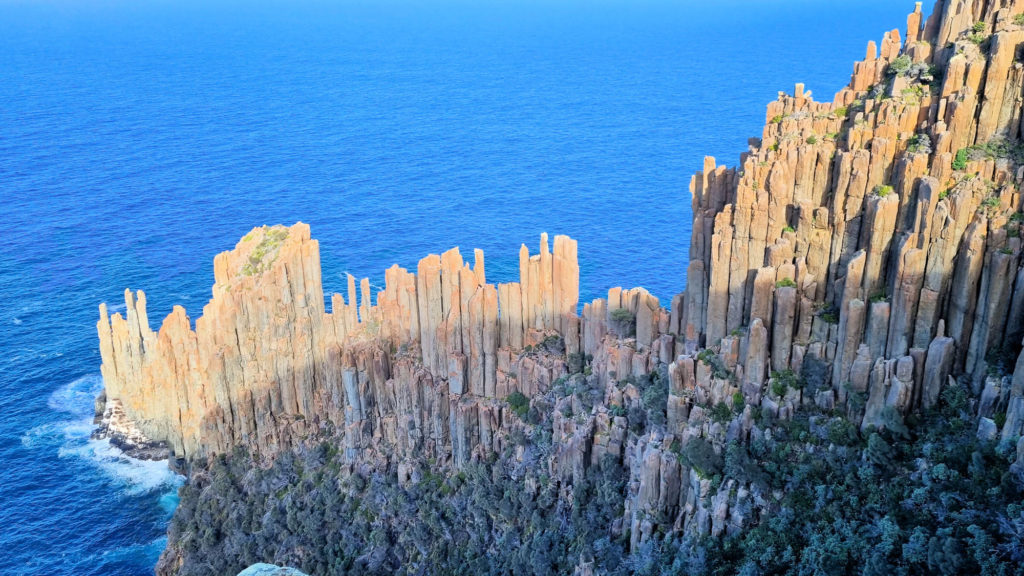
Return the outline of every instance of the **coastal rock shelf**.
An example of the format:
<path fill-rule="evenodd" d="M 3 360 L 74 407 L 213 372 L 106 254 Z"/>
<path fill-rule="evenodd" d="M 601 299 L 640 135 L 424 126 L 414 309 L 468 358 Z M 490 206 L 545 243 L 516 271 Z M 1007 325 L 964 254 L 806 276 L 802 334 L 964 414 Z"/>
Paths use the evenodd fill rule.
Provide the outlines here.
<path fill-rule="evenodd" d="M 801 83 L 767 106 L 766 126 L 734 169 L 707 158 L 691 185 L 694 222 L 686 288 L 665 308 L 643 288 L 609 290 L 608 297 L 580 305 L 577 243 L 566 236 L 541 237 L 539 254 L 520 248 L 519 283 L 488 284 L 482 251 L 468 264 L 457 248 L 421 259 L 414 273 L 395 266 L 386 271 L 384 290 L 371 294 L 369 279 L 348 278 L 348 296 L 332 295 L 328 313 L 323 292 L 318 245 L 305 224 L 255 228 L 233 250 L 216 256 L 213 297 L 193 326 L 184 309 L 176 306 L 156 333 L 150 329 L 144 292 L 125 293 L 126 313 L 110 316 L 102 305 L 98 326 L 108 409 L 128 418 L 150 440 L 168 443 L 177 457 L 194 463 L 242 447 L 267 457 L 307 442 L 337 440 L 351 466 L 396 470 L 402 482 L 416 482 L 421 461 L 448 472 L 506 451 L 525 457 L 513 437 L 545 423 L 554 446 L 544 471 L 569 486 L 605 457 L 621 462 L 630 474 L 620 534 L 628 533 L 633 548 L 659 533 L 733 535 L 766 517 L 781 495 L 737 477 L 714 478 L 707 464 L 723 460 L 727 445 L 763 442 L 772 435 L 764 420 L 788 421 L 801 411 L 838 415 L 866 434 L 882 429 L 903 430 L 912 415 L 934 409 L 946 389 L 964 385 L 970 396 L 966 404 L 979 437 L 1017 444 L 1017 473 L 1024 468 L 1024 280 L 1020 184 L 1024 178 L 1024 64 L 1024 1 L 941 0 L 926 21 L 918 2 L 904 33 L 893 29 L 856 64 L 850 83 L 829 102 L 817 102 Z M 592 403 L 572 393 L 551 397 L 569 381 L 597 391 Z M 665 415 L 634 427 L 644 409 Z M 541 409 L 552 419 L 526 417 Z"/>

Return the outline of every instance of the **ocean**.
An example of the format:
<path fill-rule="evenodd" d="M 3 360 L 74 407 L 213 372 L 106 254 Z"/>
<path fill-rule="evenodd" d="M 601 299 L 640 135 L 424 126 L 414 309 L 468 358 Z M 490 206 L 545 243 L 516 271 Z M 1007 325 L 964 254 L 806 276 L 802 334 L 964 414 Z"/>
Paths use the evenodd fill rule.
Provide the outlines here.
<path fill-rule="evenodd" d="M 412 269 L 420 257 L 456 246 L 486 250 L 489 280 L 515 280 L 520 242 L 536 250 L 540 232 L 568 234 L 579 240 L 582 297 L 590 301 L 614 286 L 645 286 L 666 303 L 684 287 L 691 222 L 688 182 L 708 154 L 734 166 L 749 137 L 760 136 L 765 104 L 800 81 L 824 101 L 849 80 L 852 61 L 863 57 L 867 41 L 904 24 L 914 2 L 803 0 L 738 1 L 648 0 L 314 1 L 0 0 L 0 210 L 4 225 L 0 265 L 0 574 L 151 575 L 182 480 L 161 463 L 129 460 L 106 442 L 89 440 L 94 398 L 101 388 L 95 326 L 100 301 L 122 311 L 124 288 L 145 289 L 154 329 L 176 303 L 198 316 L 213 284 L 212 259 L 256 225 L 307 221 L 321 244 L 325 289 L 339 292 L 346 272 L 383 284 L 383 271 L 394 262 Z"/>

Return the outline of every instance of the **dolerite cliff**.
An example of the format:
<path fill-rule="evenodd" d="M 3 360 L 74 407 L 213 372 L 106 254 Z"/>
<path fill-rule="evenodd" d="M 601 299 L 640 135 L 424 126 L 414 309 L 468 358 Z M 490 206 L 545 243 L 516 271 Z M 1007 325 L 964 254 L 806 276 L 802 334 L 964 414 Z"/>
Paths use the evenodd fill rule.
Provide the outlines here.
<path fill-rule="evenodd" d="M 606 551 L 619 543 L 636 558 L 671 549 L 696 574 L 702 553 L 750 573 L 1020 573 L 1024 518 L 1015 507 L 1024 460 L 1024 278 L 1020 184 L 1024 179 L 1024 1 L 940 0 L 926 21 L 919 2 L 904 31 L 892 30 L 855 65 L 850 84 L 828 102 L 816 102 L 802 85 L 768 105 L 764 130 L 734 168 L 719 167 L 710 157 L 691 183 L 694 222 L 686 289 L 665 308 L 645 289 L 611 289 L 607 297 L 579 306 L 577 245 L 568 237 L 541 238 L 538 254 L 520 248 L 520 282 L 489 285 L 481 251 L 470 266 L 457 249 L 422 259 L 414 273 L 395 266 L 385 273 L 385 290 L 372 294 L 369 281 L 350 278 L 347 297 L 335 294 L 326 308 L 317 243 L 304 224 L 255 228 L 232 251 L 216 256 L 213 297 L 194 324 L 179 306 L 152 332 L 143 293 L 126 292 L 127 314 L 109 316 L 102 305 L 99 327 L 108 422 L 166 444 L 197 478 L 231 478 L 231 457 L 272 469 L 280 458 L 328 446 L 314 466 L 337 471 L 337 491 L 360 495 L 367 477 L 391 478 L 400 488 L 433 483 L 458 492 L 469 469 L 512 478 L 532 507 L 553 484 L 557 502 L 583 509 L 577 489 L 609 461 L 623 469 L 618 508 L 568 563 L 580 574 L 641 571 L 641 560 L 610 561 Z M 287 561 L 311 572 L 431 571 L 432 545 L 412 546 L 374 509 L 380 553 L 338 551 L 327 561 L 297 544 L 278 554 L 269 542 L 239 555 L 239 561 Z M 850 515 L 830 508 L 843 492 L 867 484 L 898 486 L 903 492 L 840 540 L 869 542 L 837 560 L 822 560 L 829 541 L 782 528 L 809 500 L 837 539 Z M 160 570 L 199 573 L 188 554 L 224 549 L 231 534 L 194 535 L 200 524 L 179 523 Z M 281 491 L 238 489 L 241 506 Z M 501 547 L 487 539 L 476 542 L 478 558 Z M 805 481 L 813 465 L 831 484 Z M 775 550 L 755 559 L 757 545 Z M 968 484 L 985 490 L 976 502 Z"/>

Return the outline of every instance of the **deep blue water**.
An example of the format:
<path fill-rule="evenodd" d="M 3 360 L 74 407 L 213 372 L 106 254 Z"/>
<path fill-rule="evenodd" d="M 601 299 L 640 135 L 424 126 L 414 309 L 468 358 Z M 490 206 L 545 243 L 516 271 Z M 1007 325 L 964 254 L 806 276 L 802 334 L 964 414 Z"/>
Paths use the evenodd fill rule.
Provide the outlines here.
<path fill-rule="evenodd" d="M 615 285 L 645 286 L 665 301 L 683 288 L 690 227 L 688 181 L 707 153 L 733 164 L 764 121 L 764 104 L 800 80 L 826 100 L 844 83 L 868 40 L 903 22 L 913 2 L 805 0 L 750 1 L 637 0 L 289 2 L 0 0 L 0 486 L 0 574 L 151 574 L 180 481 L 161 464 L 128 461 L 104 443 L 89 442 L 92 399 L 101 386 L 94 325 L 99 301 L 123 310 L 123 288 L 145 288 L 154 325 L 178 302 L 196 315 L 210 293 L 213 254 L 228 249 L 254 225 L 307 221 L 321 242 L 326 288 L 340 290 L 345 271 L 382 283 L 383 270 L 395 261 L 410 268 L 423 255 L 456 245 L 485 249 L 491 280 L 513 280 L 519 242 L 535 247 L 539 232 L 568 233 L 580 241 L 583 297 L 590 300 Z"/>

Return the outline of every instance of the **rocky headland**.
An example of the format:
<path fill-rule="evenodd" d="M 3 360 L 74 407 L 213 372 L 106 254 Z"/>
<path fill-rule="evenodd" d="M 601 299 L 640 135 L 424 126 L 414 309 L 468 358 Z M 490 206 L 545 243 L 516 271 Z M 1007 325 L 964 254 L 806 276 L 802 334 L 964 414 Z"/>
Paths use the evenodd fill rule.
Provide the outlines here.
<path fill-rule="evenodd" d="M 850 83 L 830 101 L 816 102 L 802 84 L 768 105 L 763 133 L 730 169 L 708 157 L 691 184 L 694 221 L 686 290 L 665 304 L 641 288 L 609 290 L 607 297 L 580 305 L 577 243 L 566 236 L 542 237 L 537 252 L 520 247 L 519 282 L 489 284 L 480 250 L 467 262 L 457 248 L 422 259 L 414 271 L 391 267 L 380 292 L 349 276 L 347 295 L 323 293 L 318 245 L 306 225 L 258 227 L 214 261 L 213 296 L 194 323 L 180 306 L 152 331 L 143 292 L 125 291 L 126 314 L 100 313 L 98 328 L 106 395 L 102 411 L 107 433 L 140 446 L 165 444 L 189 475 L 159 574 L 229 574 L 258 561 L 288 563 L 311 573 L 605 573 L 1015 574 L 1024 566 L 1024 516 L 1020 502 L 1024 461 L 1024 279 L 1020 185 L 1024 177 L 1024 1 L 940 0 L 926 20 L 919 2 L 902 29 L 891 30 L 856 63 Z"/>

